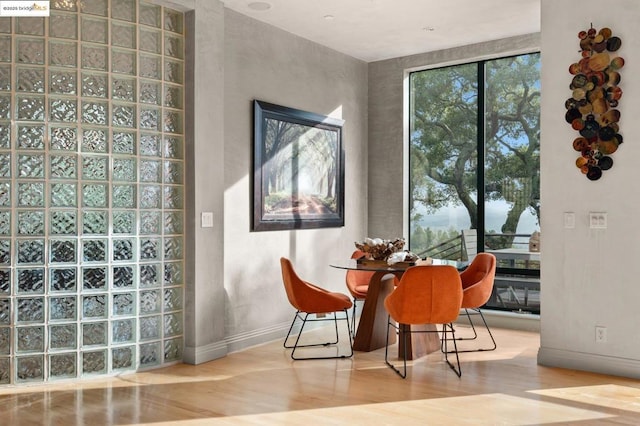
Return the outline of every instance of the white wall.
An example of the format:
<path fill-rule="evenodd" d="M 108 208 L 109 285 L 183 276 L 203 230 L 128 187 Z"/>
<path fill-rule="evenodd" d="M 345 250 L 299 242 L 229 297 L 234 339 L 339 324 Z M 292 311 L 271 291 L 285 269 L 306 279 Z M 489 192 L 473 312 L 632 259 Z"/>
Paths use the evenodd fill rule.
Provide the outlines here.
<path fill-rule="evenodd" d="M 640 67 L 640 34 L 637 27 L 640 20 L 640 3 L 635 0 L 612 0 L 605 5 L 599 0 L 562 1 L 542 0 L 542 44 L 541 188 L 542 200 L 541 345 L 537 361 L 545 365 L 566 367 L 640 378 L 640 338 L 638 334 L 638 301 L 640 297 L 640 285 L 635 267 L 640 258 L 637 218 L 640 207 L 635 188 L 640 174 L 637 162 L 640 151 L 637 141 L 640 128 L 639 83 L 636 72 Z M 569 66 L 580 58 L 578 32 L 589 27 L 591 23 L 596 28 L 608 27 L 623 40 L 619 53 L 626 61 L 620 85 L 624 93 L 619 106 L 621 114 L 620 131 L 625 141 L 613 155 L 614 165 L 599 181 L 590 181 L 573 166 L 578 153 L 572 149 L 572 142 L 577 134 L 564 120 L 564 101 L 571 96 Z M 608 229 L 589 229 L 588 213 L 593 211 L 608 213 Z M 564 229 L 563 212 L 576 212 L 576 225 L 574 229 Z M 595 326 L 607 326 L 607 343 L 595 343 Z"/>

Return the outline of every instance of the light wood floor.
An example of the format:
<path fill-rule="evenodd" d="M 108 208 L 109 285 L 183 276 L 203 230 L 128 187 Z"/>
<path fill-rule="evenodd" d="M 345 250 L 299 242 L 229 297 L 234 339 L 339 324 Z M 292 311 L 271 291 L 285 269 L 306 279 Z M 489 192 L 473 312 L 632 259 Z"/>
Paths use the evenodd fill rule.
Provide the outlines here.
<path fill-rule="evenodd" d="M 0 389 L 0 425 L 124 425 L 143 424 L 188 426 L 195 425 L 530 425 L 538 424 L 635 425 L 640 423 L 640 381 L 560 369 L 541 367 L 536 364 L 536 354 L 539 344 L 539 334 L 494 329 L 498 346 L 495 352 L 461 354 L 463 376 L 459 379 L 443 361 L 441 353 L 435 353 L 413 362 L 406 380 L 400 378 L 384 364 L 384 349 L 367 353 L 357 352 L 351 360 L 292 361 L 280 341 L 232 354 L 222 359 L 196 366 L 181 364 L 153 371 L 104 379 Z"/>

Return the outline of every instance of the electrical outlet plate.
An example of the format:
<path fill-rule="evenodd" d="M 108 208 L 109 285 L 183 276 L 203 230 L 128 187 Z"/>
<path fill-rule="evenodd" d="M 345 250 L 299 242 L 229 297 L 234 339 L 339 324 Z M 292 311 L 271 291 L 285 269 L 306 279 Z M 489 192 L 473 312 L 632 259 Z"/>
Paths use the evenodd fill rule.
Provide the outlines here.
<path fill-rule="evenodd" d="M 595 229 L 607 229 L 607 213 L 603 212 L 589 212 L 589 220 L 590 228 Z"/>
<path fill-rule="evenodd" d="M 596 326 L 595 329 L 595 341 L 598 343 L 606 343 L 607 339 L 607 331 L 606 327 L 600 326 Z"/>

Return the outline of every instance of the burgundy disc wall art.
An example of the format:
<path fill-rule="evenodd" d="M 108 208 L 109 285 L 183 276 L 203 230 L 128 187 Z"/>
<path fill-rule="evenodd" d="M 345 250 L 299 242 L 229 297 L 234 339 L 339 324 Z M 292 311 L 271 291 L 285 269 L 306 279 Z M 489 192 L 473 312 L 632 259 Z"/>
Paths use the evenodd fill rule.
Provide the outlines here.
<path fill-rule="evenodd" d="M 565 120 L 580 134 L 573 142 L 573 148 L 581 154 L 576 161 L 576 166 L 590 180 L 598 180 L 604 171 L 610 169 L 613 164 L 612 155 L 623 141 L 619 127 L 620 113 L 617 107 L 623 91 L 618 86 L 621 80 L 619 71 L 624 65 L 624 59 L 615 53 L 621 48 L 621 39 L 613 35 L 611 29 L 603 28 L 598 31 L 591 26 L 588 30 L 579 31 L 581 59 L 570 65 L 569 70 L 573 77 L 570 86 L 573 95 L 565 102 L 566 111 Z"/>

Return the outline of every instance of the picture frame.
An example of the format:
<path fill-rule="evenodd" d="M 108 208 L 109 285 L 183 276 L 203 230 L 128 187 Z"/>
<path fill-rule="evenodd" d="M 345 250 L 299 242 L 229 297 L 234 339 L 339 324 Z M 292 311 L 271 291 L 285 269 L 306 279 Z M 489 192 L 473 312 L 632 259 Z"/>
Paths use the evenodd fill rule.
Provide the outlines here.
<path fill-rule="evenodd" d="M 254 99 L 254 131 L 252 231 L 264 231 L 340 227 L 344 226 L 344 152 L 342 144 L 342 127 L 345 120 L 261 101 Z"/>

